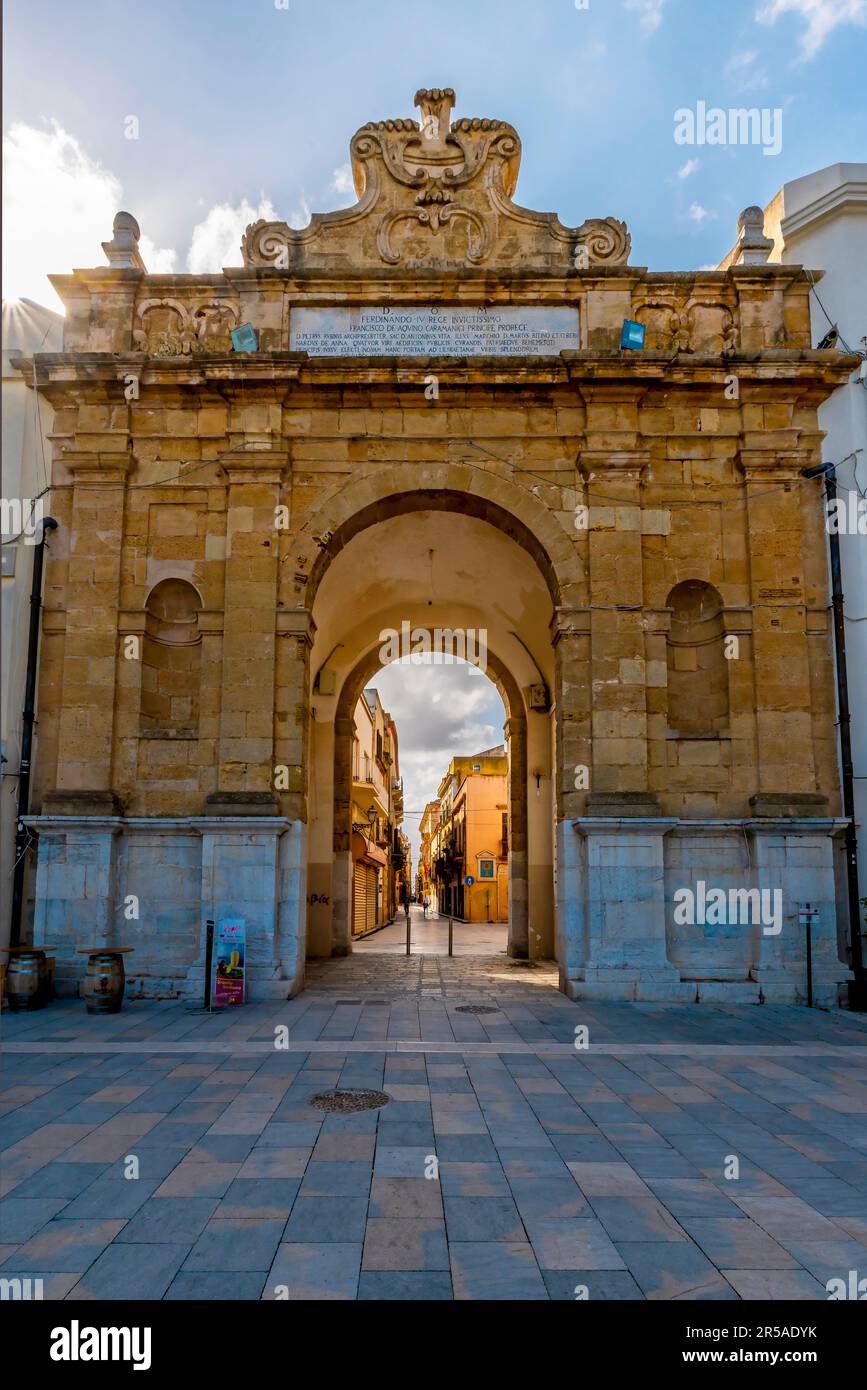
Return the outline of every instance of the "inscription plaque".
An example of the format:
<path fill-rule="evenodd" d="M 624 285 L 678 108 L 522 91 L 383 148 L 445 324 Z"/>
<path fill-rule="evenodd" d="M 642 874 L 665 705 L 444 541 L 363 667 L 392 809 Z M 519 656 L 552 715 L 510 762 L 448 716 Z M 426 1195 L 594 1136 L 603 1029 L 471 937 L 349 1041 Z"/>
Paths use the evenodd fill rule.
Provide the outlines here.
<path fill-rule="evenodd" d="M 578 309 L 574 307 L 505 307 L 488 309 L 468 307 L 372 307 L 300 308 L 290 310 L 290 349 L 316 356 L 492 356 L 555 355 L 564 349 L 577 350 L 580 346 Z"/>

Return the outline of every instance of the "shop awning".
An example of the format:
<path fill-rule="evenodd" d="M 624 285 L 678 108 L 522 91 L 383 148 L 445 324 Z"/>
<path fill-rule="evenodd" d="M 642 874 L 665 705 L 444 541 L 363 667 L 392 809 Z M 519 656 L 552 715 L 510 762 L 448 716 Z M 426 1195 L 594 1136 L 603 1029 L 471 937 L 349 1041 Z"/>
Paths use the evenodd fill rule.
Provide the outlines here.
<path fill-rule="evenodd" d="M 352 851 L 354 860 L 362 860 L 376 867 L 387 867 L 387 858 L 384 852 L 372 842 L 367 841 L 359 832 L 352 832 Z"/>

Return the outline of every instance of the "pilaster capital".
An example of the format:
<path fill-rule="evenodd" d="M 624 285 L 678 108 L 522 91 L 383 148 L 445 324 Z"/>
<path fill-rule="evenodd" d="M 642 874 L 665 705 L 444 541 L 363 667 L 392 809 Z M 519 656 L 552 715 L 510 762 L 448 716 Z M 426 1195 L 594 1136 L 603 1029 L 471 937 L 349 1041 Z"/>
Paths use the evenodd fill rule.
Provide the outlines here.
<path fill-rule="evenodd" d="M 93 452 L 69 449 L 62 452 L 61 458 L 63 464 L 73 475 L 76 487 L 84 485 L 124 484 L 132 466 L 133 458 L 130 452 Z"/>
<path fill-rule="evenodd" d="M 291 636 L 303 640 L 308 647 L 312 647 L 316 634 L 317 628 L 309 609 L 301 607 L 294 609 L 278 609 L 276 616 L 276 631 L 278 636 Z"/>
<path fill-rule="evenodd" d="M 651 452 L 649 448 L 615 447 L 609 448 L 598 448 L 590 447 L 581 450 L 577 460 L 577 467 L 580 475 L 587 482 L 602 479 L 614 482 L 633 482 L 642 483 L 651 462 Z"/>
<path fill-rule="evenodd" d="M 800 477 L 802 470 L 815 461 L 814 449 L 793 447 L 783 448 L 756 448 L 746 447 L 739 450 L 736 456 L 737 465 L 748 482 L 790 481 Z"/>
<path fill-rule="evenodd" d="M 751 635 L 753 631 L 753 610 L 745 606 L 734 606 L 721 609 L 720 617 L 723 631 L 725 635 Z"/>
<path fill-rule="evenodd" d="M 230 448 L 219 457 L 219 464 L 227 474 L 229 483 L 267 483 L 281 485 L 291 465 L 290 449 L 286 445 L 274 446 L 266 441 L 233 439 Z"/>
<path fill-rule="evenodd" d="M 556 646 L 562 638 L 590 636 L 591 628 L 591 615 L 589 609 L 563 606 L 558 606 L 555 610 L 553 617 L 549 626 L 553 645 Z"/>

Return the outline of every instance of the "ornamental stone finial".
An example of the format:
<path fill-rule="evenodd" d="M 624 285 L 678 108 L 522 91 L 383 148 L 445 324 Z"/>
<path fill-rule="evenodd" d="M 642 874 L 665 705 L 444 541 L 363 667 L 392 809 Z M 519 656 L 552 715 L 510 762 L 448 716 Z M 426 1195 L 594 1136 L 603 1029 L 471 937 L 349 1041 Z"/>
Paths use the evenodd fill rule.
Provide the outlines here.
<path fill-rule="evenodd" d="M 147 271 L 139 250 L 140 230 L 136 219 L 127 211 L 120 211 L 115 216 L 113 222 L 113 237 L 111 241 L 102 243 L 102 248 L 112 268 L 125 269 L 136 269 Z"/>
<path fill-rule="evenodd" d="M 764 236 L 764 211 L 759 207 L 754 205 L 745 209 L 738 218 L 737 239 L 733 264 L 742 265 L 759 265 L 767 263 L 774 244 L 772 239 Z"/>

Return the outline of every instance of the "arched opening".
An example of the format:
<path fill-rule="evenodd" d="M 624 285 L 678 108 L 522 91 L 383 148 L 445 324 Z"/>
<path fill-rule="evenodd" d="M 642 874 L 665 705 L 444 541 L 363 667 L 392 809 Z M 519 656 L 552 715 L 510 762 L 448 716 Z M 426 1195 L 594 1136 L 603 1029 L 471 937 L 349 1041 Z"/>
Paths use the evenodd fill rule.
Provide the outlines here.
<path fill-rule="evenodd" d="M 146 618 L 142 655 L 142 675 L 140 705 L 140 732 L 149 737 L 194 736 L 198 730 L 201 669 L 201 635 L 197 624 L 202 602 L 197 590 L 187 581 L 177 578 L 168 578 L 158 583 L 151 591 L 145 605 Z"/>
<path fill-rule="evenodd" d="M 698 580 L 687 580 L 676 585 L 669 594 L 667 604 L 671 609 L 671 624 L 667 639 L 668 685 L 668 727 L 674 733 L 691 737 L 716 735 L 727 732 L 729 721 L 729 696 L 722 597 L 712 585 Z"/>
<path fill-rule="evenodd" d="M 354 891 L 352 750 L 356 705 L 379 671 L 399 657 L 384 653 L 391 638 L 426 632 L 435 651 L 437 635 L 485 637 L 483 670 L 500 693 L 507 717 L 501 738 L 507 763 L 504 821 L 499 834 L 508 844 L 508 879 L 502 890 L 508 905 L 508 952 L 515 958 L 554 957 L 554 714 L 550 697 L 554 686 L 554 653 L 551 630 L 557 586 L 553 568 L 527 526 L 511 517 L 501 526 L 498 507 L 466 505 L 466 497 L 424 492 L 393 497 L 348 519 L 345 530 L 331 535 L 311 575 L 315 632 L 310 664 L 309 786 L 307 955 L 316 959 L 351 952 Z"/>

